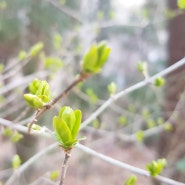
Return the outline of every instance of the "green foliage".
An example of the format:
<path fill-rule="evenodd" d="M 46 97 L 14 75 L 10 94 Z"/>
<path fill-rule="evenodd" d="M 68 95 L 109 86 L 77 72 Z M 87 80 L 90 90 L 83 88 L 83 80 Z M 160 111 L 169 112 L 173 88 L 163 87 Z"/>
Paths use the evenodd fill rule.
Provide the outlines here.
<path fill-rule="evenodd" d="M 12 163 L 12 168 L 15 169 L 19 168 L 20 164 L 21 166 L 21 161 L 20 156 L 16 154 L 16 155 L 13 156 Z"/>
<path fill-rule="evenodd" d="M 158 159 L 157 161 L 153 161 L 149 164 L 146 165 L 147 172 L 148 170 L 151 176 L 155 176 L 159 175 L 167 164 L 167 163 L 166 159 L 162 158 L 164 159 Z"/>
<path fill-rule="evenodd" d="M 45 65 L 46 69 L 48 69 L 52 71 L 53 72 L 57 72 L 57 70 L 58 70 L 64 66 L 64 64 L 62 60 L 60 58 L 56 57 L 47 57 L 45 60 Z"/>
<path fill-rule="evenodd" d="M 7 4 L 5 0 L 1 2 L 0 3 L 0 9 L 3 10 L 7 8 Z"/>
<path fill-rule="evenodd" d="M 137 180 L 137 177 L 135 175 L 131 175 L 125 182 L 124 185 L 135 185 Z"/>
<path fill-rule="evenodd" d="M 103 66 L 107 60 L 109 56 L 111 50 L 110 49 L 105 42 L 102 42 L 98 44 L 93 44 L 89 50 L 85 55 L 83 59 L 82 66 L 82 68 L 83 72 L 90 73 L 96 73 L 100 72 Z"/>
<path fill-rule="evenodd" d="M 11 129 L 7 127 L 8 128 L 4 128 L 3 133 L 4 136 L 11 136 L 13 133 L 12 129 Z"/>
<path fill-rule="evenodd" d="M 14 143 L 19 142 L 23 137 L 23 135 L 17 132 L 14 132 L 14 133 L 11 138 L 11 141 Z"/>
<path fill-rule="evenodd" d="M 33 124 L 32 127 L 33 130 L 37 130 L 37 131 L 42 129 L 42 127 L 36 124 Z M 29 125 L 28 126 L 29 128 Z"/>
<path fill-rule="evenodd" d="M 139 63 L 138 61 L 137 67 L 138 71 L 144 74 L 148 73 L 147 72 L 147 63 L 146 62 L 140 61 Z"/>
<path fill-rule="evenodd" d="M 32 57 L 36 56 L 39 52 L 43 49 L 44 45 L 42 42 L 38 42 L 38 43 L 31 47 L 29 51 L 29 55 Z"/>
<path fill-rule="evenodd" d="M 80 110 L 77 110 L 73 111 L 73 109 L 67 106 L 64 106 L 60 111 L 59 115 L 54 117 L 53 120 L 53 125 L 55 133 L 56 140 L 60 143 L 61 147 L 65 150 L 70 150 L 78 141 L 78 139 L 76 137 L 79 131 L 81 122 L 82 114 Z"/>
<path fill-rule="evenodd" d="M 0 64 L 0 73 L 2 73 L 4 69 L 4 65 L 2 64 Z"/>
<path fill-rule="evenodd" d="M 165 80 L 161 77 L 157 77 L 154 82 L 154 84 L 156 87 L 160 87 L 164 85 L 165 84 Z"/>
<path fill-rule="evenodd" d="M 149 119 L 148 121 L 147 119 L 147 127 L 150 128 L 156 127 L 155 126 L 156 124 L 154 120 L 153 119 Z"/>
<path fill-rule="evenodd" d="M 142 142 L 144 139 L 144 134 L 143 130 L 139 130 L 136 134 L 136 137 L 137 141 Z"/>
<path fill-rule="evenodd" d="M 59 171 L 57 170 L 53 171 L 50 173 L 50 180 L 54 181 L 58 179 L 59 175 Z"/>
<path fill-rule="evenodd" d="M 27 53 L 26 52 L 22 50 L 22 51 L 19 52 L 18 57 L 20 61 L 22 61 L 26 59 L 27 55 Z"/>
<path fill-rule="evenodd" d="M 24 98 L 28 104 L 29 105 L 32 107 L 33 107 L 37 109 L 41 108 L 47 103 L 50 101 L 50 89 L 49 84 L 45 81 L 43 81 L 36 79 L 32 81 L 33 82 L 29 84 L 29 89 L 30 93 L 26 94 L 24 94 Z"/>
<path fill-rule="evenodd" d="M 171 124 L 170 123 L 166 123 L 164 126 L 164 130 L 168 131 L 172 131 L 173 128 Z"/>
<path fill-rule="evenodd" d="M 185 9 L 185 0 L 178 0 L 177 2 L 177 6 L 181 9 Z"/>
<path fill-rule="evenodd" d="M 108 86 L 108 93 L 109 91 L 110 95 L 114 95 L 116 93 L 117 89 L 117 87 L 115 83 L 113 82 L 111 82 Z"/>
<path fill-rule="evenodd" d="M 147 119 L 150 115 L 150 114 L 149 110 L 145 108 L 145 109 L 142 110 L 142 115 L 143 119 Z"/>
<path fill-rule="evenodd" d="M 93 89 L 89 88 L 87 90 L 86 88 L 86 93 L 89 97 L 92 104 L 93 102 L 93 104 L 97 103 L 98 99 L 97 95 L 94 93 Z"/>
<path fill-rule="evenodd" d="M 126 117 L 122 115 L 122 116 L 119 117 L 119 121 L 118 119 L 120 125 L 125 125 L 127 121 L 127 118 Z"/>

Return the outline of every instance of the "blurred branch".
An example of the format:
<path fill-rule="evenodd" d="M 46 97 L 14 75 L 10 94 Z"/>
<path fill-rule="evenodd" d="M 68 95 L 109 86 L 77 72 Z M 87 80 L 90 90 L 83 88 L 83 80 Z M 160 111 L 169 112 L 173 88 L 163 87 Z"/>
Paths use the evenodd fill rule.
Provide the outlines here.
<path fill-rule="evenodd" d="M 76 146 L 78 148 L 86 153 L 87 153 L 97 158 L 102 159 L 102 160 L 111 164 L 115 166 L 117 166 L 123 169 L 125 169 L 132 172 L 143 176 L 150 177 L 150 175 L 148 171 L 138 168 L 122 162 L 107 156 L 97 152 L 96 151 L 89 148 L 85 146 L 78 143 Z M 185 184 L 162 176 L 153 177 L 153 178 L 161 182 L 166 183 L 170 185 L 185 185 Z"/>
<path fill-rule="evenodd" d="M 17 169 L 5 184 L 5 185 L 9 185 L 13 184 L 11 185 L 15 184 L 17 178 L 31 165 L 37 160 L 44 155 L 45 155 L 57 147 L 57 143 L 53 143 L 55 144 L 52 144 L 46 148 L 39 152 L 33 156 L 23 164 L 22 164 L 20 168 Z"/>
<path fill-rule="evenodd" d="M 81 23 L 83 22 L 81 16 L 80 18 L 79 13 L 75 12 L 67 7 L 63 5 L 62 5 L 58 2 L 54 0 L 46 0 L 46 1 L 60 11 L 66 14 L 76 20 Z"/>
<path fill-rule="evenodd" d="M 0 80 L 6 80 L 6 79 L 11 77 L 15 75 L 26 65 L 31 61 L 32 57 L 28 56 L 30 57 L 28 57 L 23 61 L 21 61 L 17 59 L 17 61 L 11 65 L 4 69 L 6 70 L 3 71 L 3 75 Z"/>
<path fill-rule="evenodd" d="M 91 116 L 83 122 L 81 128 L 83 128 L 87 125 L 91 123 L 94 119 L 96 119 L 98 115 L 99 115 L 108 107 L 114 102 L 123 96 L 127 95 L 127 94 L 132 92 L 145 86 L 149 84 L 154 82 L 156 78 L 165 76 L 169 74 L 179 68 L 185 65 L 185 58 L 183 58 L 176 63 L 160 72 L 153 76 L 138 83 L 118 93 L 111 97 L 101 106 L 94 112 L 93 112 Z"/>
<path fill-rule="evenodd" d="M 121 168 L 143 176 L 150 177 L 150 175 L 148 171 L 135 167 L 117 160 L 102 154 L 95 151 L 85 146 L 78 143 L 76 146 L 78 148 L 86 153 L 87 153 L 98 158 L 115 166 L 117 166 Z M 5 184 L 6 185 L 16 184 L 15 183 L 17 178 L 31 165 L 39 159 L 44 155 L 45 155 L 57 147 L 58 143 L 54 143 L 44 149 L 33 156 L 27 161 L 18 168 L 9 179 Z M 166 183 L 170 185 L 185 185 L 184 183 L 178 182 L 168 178 L 162 176 L 158 176 L 156 177 L 152 177 L 159 181 Z"/>
<path fill-rule="evenodd" d="M 42 78 L 48 76 L 49 73 L 46 71 L 39 71 L 41 72 L 34 73 L 31 75 L 26 76 L 15 82 L 13 82 L 6 86 L 0 89 L 0 95 L 3 94 L 4 94 L 13 89 L 27 84 L 33 80 L 33 79 L 38 78 Z"/>

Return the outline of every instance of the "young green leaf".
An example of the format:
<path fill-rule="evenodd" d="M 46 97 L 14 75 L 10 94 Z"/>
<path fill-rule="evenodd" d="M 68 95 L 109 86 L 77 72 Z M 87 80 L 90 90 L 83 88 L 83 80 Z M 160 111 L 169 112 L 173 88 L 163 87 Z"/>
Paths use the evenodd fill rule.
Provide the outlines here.
<path fill-rule="evenodd" d="M 31 47 L 29 53 L 30 56 L 33 57 L 34 57 L 43 49 L 44 45 L 42 42 L 38 42 L 38 43 Z"/>
<path fill-rule="evenodd" d="M 67 150 L 71 149 L 78 141 L 78 139 L 76 139 L 76 137 L 79 131 L 80 127 L 82 114 L 80 110 L 77 110 L 73 111 L 72 107 L 64 106 L 60 111 L 58 116 L 55 116 L 53 119 L 53 125 L 55 133 L 55 136 L 57 140 L 64 149 Z"/>
<path fill-rule="evenodd" d="M 181 9 L 185 9 L 185 0 L 178 0 L 177 3 L 178 7 Z"/>
<path fill-rule="evenodd" d="M 15 169 L 19 168 L 19 167 L 21 164 L 21 160 L 19 155 L 14 155 L 13 159 L 12 160 L 12 168 Z"/>
<path fill-rule="evenodd" d="M 57 170 L 53 171 L 50 173 L 50 179 L 53 181 L 57 180 L 59 176 L 59 171 Z"/>
<path fill-rule="evenodd" d="M 150 164 L 146 165 L 147 172 L 148 170 L 150 174 L 150 175 L 155 177 L 155 176 L 159 175 L 167 164 L 167 163 L 166 159 L 162 158 L 164 159 L 159 159 L 156 161 L 152 161 Z"/>
<path fill-rule="evenodd" d="M 134 175 L 130 176 L 125 182 L 124 185 L 135 185 L 137 180 L 137 177 Z"/>
<path fill-rule="evenodd" d="M 157 77 L 159 78 L 156 78 L 154 84 L 156 87 L 160 87 L 164 85 L 165 84 L 165 80 L 161 77 Z"/>

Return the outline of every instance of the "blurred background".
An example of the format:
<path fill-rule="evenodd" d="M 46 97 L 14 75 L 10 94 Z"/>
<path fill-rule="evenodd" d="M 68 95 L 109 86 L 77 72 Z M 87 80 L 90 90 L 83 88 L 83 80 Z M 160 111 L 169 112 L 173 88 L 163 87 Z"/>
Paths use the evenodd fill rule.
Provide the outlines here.
<path fill-rule="evenodd" d="M 52 131 L 52 117 L 58 114 L 58 110 L 64 105 L 69 105 L 74 109 L 81 109 L 83 113 L 83 121 L 87 118 L 110 97 L 110 84 L 114 84 L 116 93 L 143 80 L 144 76 L 137 70 L 138 62 L 146 62 L 148 69 L 148 77 L 156 74 L 184 57 L 185 49 L 185 13 L 178 8 L 176 0 L 159 1 L 137 0 L 128 1 L 124 0 L 44 0 L 0 0 L 0 117 L 11 121 L 15 124 L 28 124 L 34 113 L 34 109 L 28 109 L 22 95 L 28 91 L 28 84 L 36 78 L 47 81 L 51 86 L 52 96 L 55 97 L 70 84 L 80 71 L 80 63 L 85 53 L 92 43 L 106 40 L 111 49 L 111 56 L 100 74 L 94 76 L 73 89 L 69 95 L 61 100 L 53 109 L 49 111 L 39 120 L 38 124 L 47 126 Z M 146 164 L 157 158 L 166 158 L 168 163 L 163 175 L 185 183 L 185 149 L 184 145 L 185 135 L 184 111 L 185 105 L 184 98 L 184 68 L 180 68 L 166 77 L 164 87 L 157 87 L 150 85 L 135 91 L 121 98 L 115 102 L 82 131 L 80 135 L 88 137 L 83 144 L 100 152 L 119 160 L 144 169 Z M 101 161 L 77 149 L 74 149 L 68 170 L 66 184 L 87 185 L 113 184 L 122 185 L 131 173 Z M 53 138 L 46 138 L 22 134 L 4 127 L 0 125 L 0 181 L 4 184 L 10 177 L 13 172 L 11 162 L 13 154 L 19 154 L 23 163 L 28 159 L 54 142 Z M 60 149 L 57 148 L 29 167 L 14 183 L 18 185 L 55 184 L 58 183 L 50 180 L 50 175 L 53 170 L 60 170 L 62 161 L 64 156 Z M 35 57 L 24 57 L 37 42 L 42 42 L 44 47 Z M 138 175 L 138 185 L 148 184 L 160 184 Z"/>

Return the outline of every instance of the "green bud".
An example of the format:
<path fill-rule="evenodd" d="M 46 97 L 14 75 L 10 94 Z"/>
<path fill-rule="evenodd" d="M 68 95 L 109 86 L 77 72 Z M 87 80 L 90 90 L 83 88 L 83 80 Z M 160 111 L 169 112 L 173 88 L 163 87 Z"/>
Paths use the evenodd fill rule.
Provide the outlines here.
<path fill-rule="evenodd" d="M 26 59 L 27 55 L 28 54 L 24 51 L 20 51 L 18 57 L 20 61 L 22 61 Z"/>
<path fill-rule="evenodd" d="M 165 123 L 164 126 L 164 130 L 168 131 L 172 131 L 173 129 L 172 124 L 168 123 Z"/>
<path fill-rule="evenodd" d="M 147 63 L 142 61 L 140 61 L 139 63 L 138 61 L 137 67 L 138 71 L 144 74 L 146 74 L 147 70 Z"/>
<path fill-rule="evenodd" d="M 55 57 L 47 57 L 45 60 L 45 65 L 46 69 L 48 69 L 52 71 L 52 72 L 56 72 L 57 71 L 64 66 L 64 62 L 59 58 Z"/>
<path fill-rule="evenodd" d="M 159 159 L 156 161 L 152 161 L 150 164 L 146 165 L 147 172 L 148 170 L 151 176 L 155 176 L 159 175 L 167 164 L 167 163 L 166 159 L 162 158 L 164 159 Z"/>
<path fill-rule="evenodd" d="M 8 128 L 4 128 L 3 133 L 4 136 L 11 136 L 13 133 L 12 129 Z"/>
<path fill-rule="evenodd" d="M 29 53 L 30 56 L 33 57 L 35 56 L 43 49 L 44 45 L 42 42 L 38 42 L 38 43 L 31 47 Z"/>
<path fill-rule="evenodd" d="M 183 9 L 185 9 L 185 0 L 178 0 L 177 3 L 178 8 Z"/>
<path fill-rule="evenodd" d="M 37 109 L 41 108 L 47 103 L 50 101 L 50 88 L 48 83 L 46 82 L 48 81 L 43 81 L 36 79 L 34 80 L 33 81 L 33 82 L 29 84 L 29 87 L 30 93 L 26 94 L 24 94 L 24 98 L 26 101 L 28 105 Z"/>
<path fill-rule="evenodd" d="M 115 83 L 113 82 L 111 82 L 108 86 L 108 90 L 110 94 L 110 95 L 114 95 L 116 93 L 117 89 L 117 87 Z"/>
<path fill-rule="evenodd" d="M 21 164 L 21 160 L 19 155 L 14 155 L 13 159 L 12 160 L 12 168 L 15 169 L 19 168 L 19 167 Z"/>
<path fill-rule="evenodd" d="M 94 93 L 93 89 L 89 88 L 87 90 L 86 88 L 86 93 L 89 97 L 92 104 L 93 102 L 93 104 L 97 103 L 98 99 L 97 95 Z"/>
<path fill-rule="evenodd" d="M 57 170 L 53 171 L 52 171 L 50 175 L 50 180 L 54 181 L 58 179 L 59 175 L 59 171 Z"/>
<path fill-rule="evenodd" d="M 148 121 L 147 119 L 147 127 L 149 128 L 153 128 L 156 124 L 154 120 L 153 119 L 149 119 Z"/>
<path fill-rule="evenodd" d="M 120 125 L 125 125 L 127 121 L 127 118 L 126 117 L 122 115 L 122 116 L 119 117 L 119 121 L 118 119 Z"/>
<path fill-rule="evenodd" d="M 91 73 L 96 73 L 100 72 L 103 66 L 107 60 L 109 56 L 110 52 L 110 49 L 105 42 L 102 42 L 98 44 L 93 44 L 89 50 L 85 55 L 82 64 L 82 68 L 84 72 Z"/>
<path fill-rule="evenodd" d="M 35 95 L 29 94 L 24 94 L 24 98 L 29 106 L 33 107 L 37 109 L 42 108 L 44 105 L 44 101 L 43 103 L 42 99 Z"/>
<path fill-rule="evenodd" d="M 137 177 L 134 175 L 133 175 L 129 177 L 124 184 L 125 185 L 135 185 L 137 180 Z"/>
<path fill-rule="evenodd" d="M 136 139 L 140 142 L 142 142 L 144 139 L 144 132 L 141 130 L 139 130 L 136 134 Z"/>
<path fill-rule="evenodd" d="M 4 68 L 4 65 L 2 64 L 0 64 L 0 72 L 3 72 Z"/>
<path fill-rule="evenodd" d="M 164 85 L 165 84 L 165 80 L 161 77 L 157 77 L 159 78 L 156 78 L 154 84 L 156 87 L 160 87 Z"/>
<path fill-rule="evenodd" d="M 55 133 L 56 138 L 57 140 L 64 149 L 67 150 L 71 149 L 78 141 L 76 137 L 79 131 L 80 127 L 82 114 L 80 110 L 77 110 L 73 111 L 71 107 L 66 106 L 62 108 L 58 116 L 55 116 L 53 119 L 53 125 Z"/>
<path fill-rule="evenodd" d="M 19 141 L 23 138 L 23 135 L 17 132 L 16 132 L 12 135 L 11 140 L 13 143 L 17 143 Z"/>

